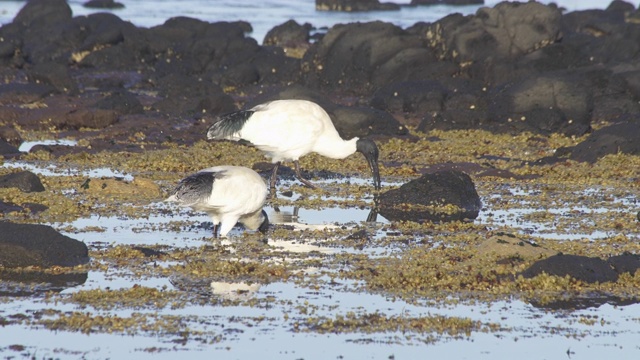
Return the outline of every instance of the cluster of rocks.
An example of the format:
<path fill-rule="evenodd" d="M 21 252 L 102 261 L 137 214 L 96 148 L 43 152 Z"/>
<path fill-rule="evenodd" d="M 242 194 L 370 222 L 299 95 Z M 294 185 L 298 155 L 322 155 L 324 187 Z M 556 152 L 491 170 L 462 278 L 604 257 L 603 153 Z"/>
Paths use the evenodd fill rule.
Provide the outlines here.
<path fill-rule="evenodd" d="M 133 130 L 144 133 L 146 142 L 160 147 L 168 140 L 166 130 L 171 128 L 171 142 L 190 143 L 204 138 L 203 125 L 217 115 L 235 110 L 237 102 L 250 106 L 258 102 L 282 98 L 310 99 L 326 108 L 342 137 L 362 136 L 391 137 L 408 135 L 405 125 L 417 125 L 419 130 L 444 129 L 477 129 L 513 133 L 527 131 L 540 134 L 561 133 L 571 136 L 591 135 L 575 148 L 563 149 L 541 163 L 566 159 L 591 162 L 611 152 L 640 153 L 640 12 L 627 2 L 614 0 L 607 9 L 564 13 L 554 5 L 504 2 L 469 16 L 454 14 L 432 23 L 418 23 L 406 29 L 388 23 L 376 22 L 334 25 L 324 35 L 311 39 L 311 26 L 290 21 L 269 31 L 262 45 L 247 35 L 252 26 L 245 22 L 207 22 L 185 17 L 172 18 L 158 26 L 143 29 L 106 12 L 74 17 L 66 0 L 30 0 L 10 23 L 0 27 L 0 117 L 5 124 L 0 129 L 0 152 L 7 157 L 20 156 L 17 147 L 21 140 L 12 123 L 27 129 L 57 129 L 71 132 L 80 129 L 100 129 L 109 135 L 90 140 L 90 145 L 70 151 L 117 150 L 117 140 L 128 139 Z M 460 187 L 448 192 L 466 194 L 457 218 L 476 217 L 480 204 L 474 189 L 461 174 L 446 174 L 460 179 Z M 337 4 L 343 7 L 358 3 L 394 8 L 376 1 L 319 1 L 315 4 Z M 395 209 L 401 194 L 389 193 L 383 211 Z M 114 1 L 94 1 L 93 7 L 115 7 Z M 593 132 L 592 124 L 608 124 Z"/>
<path fill-rule="evenodd" d="M 626 2 L 616 0 L 605 10 L 580 11 L 564 14 L 557 6 L 534 3 L 501 3 L 492 8 L 482 8 L 474 15 L 453 14 L 433 23 L 418 23 L 406 29 L 384 22 L 342 24 L 331 27 L 324 36 L 311 43 L 311 26 L 290 21 L 271 30 L 262 45 L 245 35 L 252 27 L 246 22 L 207 22 L 185 17 L 171 18 L 158 27 L 140 28 L 107 12 L 74 18 L 65 0 L 29 1 L 12 22 L 0 28 L 0 72 L 5 80 L 0 90 L 3 117 L 35 127 L 53 126 L 61 129 L 129 127 L 150 117 L 171 124 L 233 111 L 242 94 L 266 94 L 261 100 L 286 97 L 313 99 L 326 105 L 343 136 L 366 135 L 405 136 L 404 124 L 418 125 L 420 130 L 480 128 L 503 132 L 563 133 L 567 135 L 583 135 L 591 131 L 593 123 L 608 122 L 625 130 L 604 128 L 594 132 L 589 145 L 563 152 L 563 156 L 590 161 L 615 150 L 637 153 L 640 76 L 638 65 L 640 26 L 636 20 L 639 11 Z M 285 50 L 300 47 L 305 51 L 301 59 L 293 57 Z M 16 104 L 47 102 L 47 109 L 16 106 Z M 55 96 L 73 98 L 73 106 L 51 100 Z M 173 138 L 192 140 L 188 131 Z"/>

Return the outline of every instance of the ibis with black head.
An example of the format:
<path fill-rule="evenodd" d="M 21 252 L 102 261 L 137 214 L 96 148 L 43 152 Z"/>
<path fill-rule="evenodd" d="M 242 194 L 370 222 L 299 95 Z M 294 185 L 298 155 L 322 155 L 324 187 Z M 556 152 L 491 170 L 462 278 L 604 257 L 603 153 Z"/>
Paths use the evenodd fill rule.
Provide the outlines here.
<path fill-rule="evenodd" d="M 177 202 L 180 206 L 193 208 L 194 210 L 206 212 L 213 220 L 213 233 L 214 237 L 220 236 L 225 237 L 234 226 L 239 222 L 252 231 L 258 230 L 263 233 L 267 231 L 269 224 L 267 214 L 263 209 L 268 193 L 267 187 L 261 176 L 250 168 L 235 166 L 217 166 L 201 170 L 183 179 L 179 182 L 169 197 L 164 201 Z"/>
<path fill-rule="evenodd" d="M 270 188 L 275 189 L 278 168 L 282 161 L 290 161 L 294 163 L 296 177 L 305 185 L 312 188 L 317 187 L 308 180 L 303 178 L 300 172 L 299 158 L 312 152 L 334 159 L 343 159 L 357 152 L 362 153 L 367 161 L 372 172 L 375 189 L 380 189 L 380 178 L 378 162 L 379 152 L 377 145 L 370 139 L 355 137 L 349 140 L 342 139 L 334 126 L 328 113 L 320 106 L 312 101 L 291 99 L 289 100 L 276 100 L 258 105 L 248 110 L 243 110 L 223 115 L 208 129 L 207 138 L 211 140 L 226 140 L 247 142 L 264 152 L 269 159 L 275 164 L 270 177 Z"/>

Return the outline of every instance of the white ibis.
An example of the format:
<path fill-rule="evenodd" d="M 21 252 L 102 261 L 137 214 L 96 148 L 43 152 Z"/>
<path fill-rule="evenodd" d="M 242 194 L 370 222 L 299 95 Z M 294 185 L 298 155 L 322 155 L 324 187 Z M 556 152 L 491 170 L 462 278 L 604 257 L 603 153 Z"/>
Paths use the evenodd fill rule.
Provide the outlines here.
<path fill-rule="evenodd" d="M 304 184 L 315 189 L 313 184 L 301 176 L 298 160 L 300 157 L 312 152 L 334 159 L 343 159 L 357 152 L 362 153 L 367 160 L 373 174 L 374 187 L 380 190 L 380 178 L 378 164 L 379 150 L 375 143 L 369 139 L 355 137 L 349 140 L 342 139 L 336 130 L 327 112 L 317 104 L 307 100 L 276 100 L 253 107 L 249 110 L 242 110 L 224 115 L 208 129 L 207 138 L 211 140 L 227 140 L 247 142 L 266 153 L 275 165 L 270 178 L 270 188 L 274 189 L 279 165 L 283 161 L 293 161 L 297 178 Z"/>
<path fill-rule="evenodd" d="M 219 232 L 220 236 L 225 237 L 230 230 L 239 222 L 249 229 L 264 232 L 268 229 L 268 218 L 266 213 L 262 208 L 268 194 L 268 190 L 264 181 L 256 172 L 246 167 L 230 166 L 217 166 L 201 170 L 181 180 L 170 195 L 165 201 L 177 202 L 180 206 L 190 207 L 197 211 L 204 211 L 212 218 L 214 227 L 213 229 L 214 237 L 217 237 L 218 225 L 220 223 Z"/>

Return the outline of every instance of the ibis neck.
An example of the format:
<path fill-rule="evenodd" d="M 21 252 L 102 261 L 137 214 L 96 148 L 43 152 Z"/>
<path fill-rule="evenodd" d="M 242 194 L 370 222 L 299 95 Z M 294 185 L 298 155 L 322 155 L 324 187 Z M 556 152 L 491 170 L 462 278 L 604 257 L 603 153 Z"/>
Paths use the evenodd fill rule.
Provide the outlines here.
<path fill-rule="evenodd" d="M 323 156 L 335 159 L 343 159 L 355 153 L 356 151 L 356 143 L 358 139 L 357 137 L 349 140 L 337 139 L 329 139 L 327 140 L 319 139 L 314 148 L 313 151 Z"/>

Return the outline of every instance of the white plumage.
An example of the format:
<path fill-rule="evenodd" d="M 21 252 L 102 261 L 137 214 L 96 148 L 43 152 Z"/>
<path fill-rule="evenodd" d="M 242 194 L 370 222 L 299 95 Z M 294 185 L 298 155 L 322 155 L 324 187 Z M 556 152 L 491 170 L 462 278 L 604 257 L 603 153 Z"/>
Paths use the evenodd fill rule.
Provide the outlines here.
<path fill-rule="evenodd" d="M 306 185 L 312 187 L 316 187 L 301 176 L 298 161 L 300 157 L 312 152 L 334 159 L 342 159 L 356 152 L 361 152 L 367 160 L 373 174 L 375 188 L 380 189 L 380 179 L 378 167 L 378 148 L 372 140 L 355 138 L 348 140 L 342 139 L 335 128 L 327 112 L 317 104 L 306 100 L 276 100 L 256 106 L 249 110 L 243 110 L 221 116 L 219 120 L 210 127 L 207 134 L 208 139 L 219 140 L 246 141 L 264 152 L 275 164 L 270 181 L 270 187 L 274 189 L 278 167 L 282 161 L 293 161 L 297 178 Z"/>
<path fill-rule="evenodd" d="M 181 206 L 190 207 L 197 211 L 204 211 L 212 218 L 214 226 L 213 233 L 216 238 L 219 223 L 219 234 L 223 237 L 239 222 L 249 229 L 265 232 L 268 227 L 268 219 L 266 213 L 262 209 L 268 194 L 268 190 L 264 181 L 256 172 L 246 167 L 230 166 L 217 166 L 201 170 L 181 180 L 172 193 L 165 201 L 177 202 Z"/>

